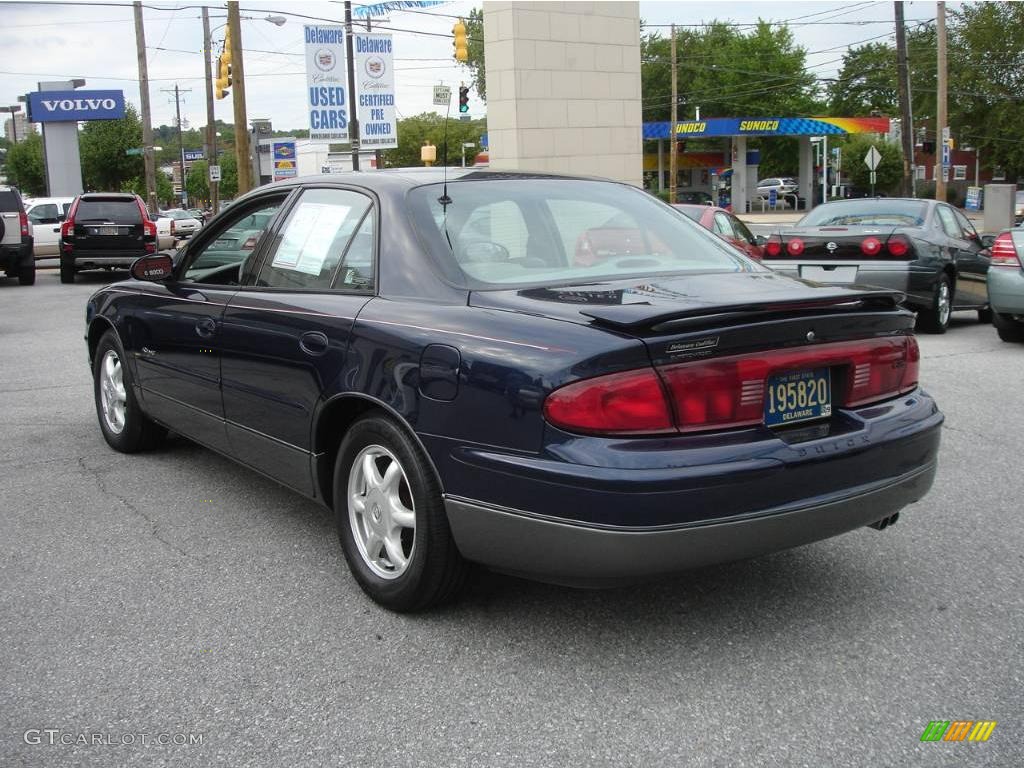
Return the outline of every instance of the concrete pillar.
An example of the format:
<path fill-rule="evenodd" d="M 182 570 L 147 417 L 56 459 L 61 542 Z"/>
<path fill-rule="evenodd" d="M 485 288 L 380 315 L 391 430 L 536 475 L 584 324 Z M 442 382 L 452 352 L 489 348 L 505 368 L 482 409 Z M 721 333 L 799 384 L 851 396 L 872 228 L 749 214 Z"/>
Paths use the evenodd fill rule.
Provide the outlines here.
<path fill-rule="evenodd" d="M 47 192 L 48 196 L 72 197 L 84 192 L 81 168 L 78 122 L 51 122 L 43 123 L 43 151 Z M 71 81 L 39 82 L 39 91 L 73 91 L 76 85 Z"/>
<path fill-rule="evenodd" d="M 642 131 L 639 6 L 638 2 L 536 2 L 486 0 L 483 4 L 488 106 L 489 159 L 491 169 L 526 169 L 602 176 L 640 186 L 642 182 Z"/>
<path fill-rule="evenodd" d="M 813 146 L 810 141 L 810 136 L 799 136 L 799 142 L 798 153 L 799 157 L 798 192 L 807 202 L 807 210 L 811 209 L 815 203 L 813 193 L 813 177 L 814 173 L 813 156 Z"/>
<path fill-rule="evenodd" d="M 740 137 L 732 138 L 732 192 L 731 197 L 733 214 L 745 214 L 747 210 L 747 202 L 749 198 L 747 179 L 747 169 L 746 165 L 747 145 L 746 137 Z"/>

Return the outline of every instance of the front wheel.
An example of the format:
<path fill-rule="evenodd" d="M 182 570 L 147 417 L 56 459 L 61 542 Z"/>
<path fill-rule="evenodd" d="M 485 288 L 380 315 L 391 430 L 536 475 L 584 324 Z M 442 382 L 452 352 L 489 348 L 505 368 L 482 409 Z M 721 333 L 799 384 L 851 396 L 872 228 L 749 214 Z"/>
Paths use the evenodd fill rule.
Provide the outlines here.
<path fill-rule="evenodd" d="M 980 323 L 985 324 L 989 324 L 993 322 L 993 311 L 990 307 L 986 307 L 978 310 L 978 318 Z"/>
<path fill-rule="evenodd" d="M 400 612 L 423 610 L 451 599 L 461 587 L 467 568 L 452 539 L 438 482 L 421 449 L 391 420 L 382 415 L 371 415 L 358 420 L 348 431 L 340 446 L 334 472 L 334 506 L 339 537 L 350 570 L 362 589 L 374 600 L 385 607 Z"/>
<path fill-rule="evenodd" d="M 144 414 L 135 397 L 132 387 L 131 373 L 126 364 L 126 356 L 119 340 L 113 330 L 108 330 L 101 338 L 96 350 L 93 363 L 95 404 L 102 433 L 107 443 L 118 452 L 131 453 L 149 449 L 159 444 L 166 435 L 166 430 L 152 421 Z"/>
<path fill-rule="evenodd" d="M 947 331 L 952 308 L 953 294 L 948 275 L 942 273 L 937 282 L 933 294 L 931 305 L 927 310 L 923 310 L 919 313 L 917 323 L 918 329 L 928 333 L 943 334 Z"/>
<path fill-rule="evenodd" d="M 62 257 L 60 263 L 60 279 L 61 283 L 66 284 L 74 283 L 75 277 L 75 269 L 74 262 Z"/>

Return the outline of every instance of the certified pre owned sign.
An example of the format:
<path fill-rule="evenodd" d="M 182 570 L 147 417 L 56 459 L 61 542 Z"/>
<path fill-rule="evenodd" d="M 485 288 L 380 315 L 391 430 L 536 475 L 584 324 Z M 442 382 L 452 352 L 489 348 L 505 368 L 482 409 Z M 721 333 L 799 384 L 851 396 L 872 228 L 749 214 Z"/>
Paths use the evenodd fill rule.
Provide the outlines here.
<path fill-rule="evenodd" d="M 54 91 L 34 92 L 29 94 L 29 115 L 32 122 L 42 123 L 49 122 L 74 122 L 92 120 L 121 119 L 125 114 L 125 101 L 123 91 L 99 90 L 95 91 Z"/>

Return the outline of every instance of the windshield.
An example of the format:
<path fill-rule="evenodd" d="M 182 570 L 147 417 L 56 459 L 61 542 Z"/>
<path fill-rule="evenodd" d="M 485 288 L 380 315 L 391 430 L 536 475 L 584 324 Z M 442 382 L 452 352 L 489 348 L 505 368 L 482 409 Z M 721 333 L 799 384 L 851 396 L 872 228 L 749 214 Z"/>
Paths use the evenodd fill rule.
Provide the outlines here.
<path fill-rule="evenodd" d="M 927 215 L 927 203 L 911 200 L 861 199 L 832 202 L 818 206 L 804 217 L 796 226 L 868 225 L 891 226 L 922 226 Z"/>
<path fill-rule="evenodd" d="M 588 282 L 625 277 L 700 271 L 734 272 L 763 269 L 666 205 L 635 188 L 610 182 L 557 179 L 499 179 L 448 183 L 448 193 L 452 200 L 445 210 L 438 200 L 443 191 L 440 183 L 416 188 L 408 194 L 415 223 L 450 275 L 455 267 L 473 288 L 487 288 L 567 282 Z"/>

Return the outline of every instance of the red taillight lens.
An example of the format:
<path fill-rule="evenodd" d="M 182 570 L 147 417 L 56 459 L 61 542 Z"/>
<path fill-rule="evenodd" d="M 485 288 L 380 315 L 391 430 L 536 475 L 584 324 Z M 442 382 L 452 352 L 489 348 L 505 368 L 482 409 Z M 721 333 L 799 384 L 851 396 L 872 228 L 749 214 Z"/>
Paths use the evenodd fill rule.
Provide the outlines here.
<path fill-rule="evenodd" d="M 1021 262 L 1016 249 L 1011 233 L 1005 232 L 997 236 L 990 250 L 991 256 L 991 266 L 1021 268 Z"/>
<path fill-rule="evenodd" d="M 907 239 L 901 236 L 891 236 L 886 243 L 886 247 L 891 256 L 899 258 L 905 256 L 910 250 L 910 244 Z"/>
<path fill-rule="evenodd" d="M 157 249 L 157 226 L 155 222 L 151 221 L 143 221 L 144 242 L 146 253 L 155 253 Z"/>
<path fill-rule="evenodd" d="M 861 250 L 864 255 L 869 257 L 878 255 L 882 248 L 881 241 L 875 237 L 866 237 L 861 244 Z"/>
<path fill-rule="evenodd" d="M 242 243 L 241 249 L 246 250 L 251 250 L 255 248 L 259 239 L 255 236 L 251 236 Z"/>
<path fill-rule="evenodd" d="M 176 232 L 176 227 L 175 220 L 171 218 L 170 224 L 170 228 L 169 230 L 172 235 Z"/>
<path fill-rule="evenodd" d="M 766 242 L 764 248 L 765 254 L 769 257 L 776 257 L 781 254 L 782 246 L 781 240 L 776 237 L 778 236 L 774 236 Z"/>
<path fill-rule="evenodd" d="M 572 383 L 552 392 L 545 401 L 544 408 L 545 418 L 554 425 L 570 431 L 606 434 L 645 434 L 673 432 L 674 428 L 670 411 L 660 379 L 654 368 L 607 375 Z"/>
<path fill-rule="evenodd" d="M 29 222 L 26 212 L 22 209 L 19 213 L 20 233 L 22 237 L 26 237 L 30 235 Z"/>
<path fill-rule="evenodd" d="M 572 431 L 606 434 L 650 434 L 677 431 L 684 433 L 762 424 L 767 378 L 778 373 L 826 367 L 833 369 L 832 404 L 836 407 L 856 407 L 898 396 L 917 387 L 920 353 L 914 336 L 898 336 L 809 346 L 725 357 L 713 360 L 683 363 L 658 368 L 674 413 L 674 420 L 652 369 L 616 374 L 573 383 L 553 392 L 544 404 L 545 416 L 554 425 Z M 845 379 L 845 392 L 837 389 Z"/>
<path fill-rule="evenodd" d="M 786 245 L 787 252 L 792 256 L 797 257 L 803 253 L 805 246 L 804 241 L 798 238 L 793 238 L 788 241 Z"/>
<path fill-rule="evenodd" d="M 74 228 L 74 222 L 72 218 L 68 218 L 61 226 L 61 235 L 62 239 L 67 239 L 73 236 Z"/>

